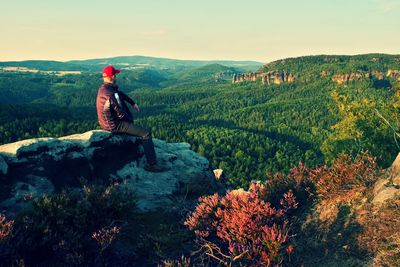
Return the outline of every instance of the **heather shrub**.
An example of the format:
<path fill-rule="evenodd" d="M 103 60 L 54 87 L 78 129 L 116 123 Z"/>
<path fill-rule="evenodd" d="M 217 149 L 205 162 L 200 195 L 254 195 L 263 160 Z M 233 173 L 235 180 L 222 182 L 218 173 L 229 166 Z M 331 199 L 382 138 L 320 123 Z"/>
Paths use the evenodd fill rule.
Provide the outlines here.
<path fill-rule="evenodd" d="M 280 172 L 273 174 L 267 174 L 266 187 L 269 192 L 267 201 L 275 206 L 279 206 L 281 198 L 285 193 L 290 191 L 296 198 L 299 207 L 305 206 L 315 195 L 315 187 L 314 183 L 309 174 L 311 169 L 302 164 L 302 162 L 299 162 L 299 165 L 294 167 L 290 170 L 288 174 L 284 174 Z"/>
<path fill-rule="evenodd" d="M 100 246 L 101 247 L 101 251 L 103 251 L 112 244 L 112 242 L 116 239 L 118 234 L 120 231 L 120 227 L 114 226 L 113 227 L 107 226 L 109 227 L 104 227 L 97 231 L 92 233 L 92 238 L 95 239 Z"/>
<path fill-rule="evenodd" d="M 312 169 L 305 166 L 300 162 L 298 166 L 292 168 L 288 174 L 277 173 L 273 175 L 268 175 L 266 185 L 270 192 L 268 201 L 275 205 L 279 204 L 279 199 L 285 192 L 292 191 L 298 202 L 300 207 L 308 203 L 310 199 L 317 197 L 326 198 L 348 191 L 371 187 L 377 179 L 382 173 L 381 169 L 378 167 L 376 158 L 365 152 L 358 155 L 354 158 L 347 154 L 342 154 L 329 165 L 318 166 Z"/>
<path fill-rule="evenodd" d="M 290 243 L 288 221 L 285 215 L 288 210 L 296 208 L 297 204 L 295 197 L 291 191 L 284 195 L 280 202 L 281 208 L 276 208 L 264 199 L 268 198 L 269 191 L 266 186 L 259 183 L 251 183 L 250 187 L 248 191 L 240 190 L 229 191 L 224 197 L 217 194 L 200 198 L 200 202 L 193 213 L 189 216 L 185 222 L 189 229 L 195 233 L 197 241 L 201 248 L 202 256 L 207 258 L 212 261 L 228 266 L 238 265 L 243 266 L 266 266 L 282 264 L 289 254 L 294 250 Z"/>
<path fill-rule="evenodd" d="M 184 257 L 186 256 L 181 256 L 181 258 L 180 259 L 172 260 L 165 260 L 160 264 L 156 265 L 159 267 L 188 267 L 192 266 L 190 260 L 191 262 L 190 258 Z"/>
<path fill-rule="evenodd" d="M 44 195 L 33 202 L 33 208 L 18 215 L 15 221 L 13 236 L 5 245 L 10 250 L 3 262 L 9 262 L 21 259 L 29 266 L 90 266 L 102 263 L 106 261 L 112 261 L 113 252 L 110 246 L 117 236 L 119 230 L 123 228 L 135 205 L 135 198 L 133 193 L 117 184 L 107 186 L 85 186 L 83 190 L 76 190 L 65 191 L 49 196 Z"/>
<path fill-rule="evenodd" d="M 342 154 L 335 160 L 333 162 L 331 166 L 324 165 L 309 171 L 309 176 L 315 185 L 317 194 L 321 197 L 329 197 L 349 191 L 356 190 L 360 191 L 363 188 L 371 187 L 382 173 L 382 170 L 377 166 L 376 158 L 365 152 L 357 155 L 354 159 L 350 156 L 346 154 Z"/>
<path fill-rule="evenodd" d="M 14 222 L 13 220 L 7 220 L 5 216 L 4 215 L 0 213 L 0 242 L 1 242 L 7 238 L 8 238 L 12 230 Z"/>

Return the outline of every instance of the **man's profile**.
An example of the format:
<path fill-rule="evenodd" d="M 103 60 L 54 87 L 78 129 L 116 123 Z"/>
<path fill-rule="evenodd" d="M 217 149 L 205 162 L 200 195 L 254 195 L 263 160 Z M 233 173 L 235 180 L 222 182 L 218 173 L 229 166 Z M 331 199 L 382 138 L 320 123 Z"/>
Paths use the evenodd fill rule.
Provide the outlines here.
<path fill-rule="evenodd" d="M 102 129 L 114 133 L 124 133 L 135 136 L 138 136 L 142 138 L 143 146 L 147 164 L 143 167 L 148 171 L 155 172 L 159 172 L 163 170 L 158 164 L 150 130 L 144 128 L 133 124 L 133 117 L 126 103 L 127 102 L 138 112 L 140 111 L 139 106 L 128 96 L 124 93 L 120 91 L 118 86 L 116 83 L 116 74 L 120 73 L 120 70 L 116 69 L 112 66 L 107 66 L 102 70 L 103 82 L 98 91 L 96 103 L 97 112 L 99 124 Z"/>

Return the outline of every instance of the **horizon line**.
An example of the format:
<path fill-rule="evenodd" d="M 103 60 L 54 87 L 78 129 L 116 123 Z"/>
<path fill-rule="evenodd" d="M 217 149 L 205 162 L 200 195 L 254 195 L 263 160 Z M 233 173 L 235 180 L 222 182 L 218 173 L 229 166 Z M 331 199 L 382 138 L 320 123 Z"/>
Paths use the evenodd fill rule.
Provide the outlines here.
<path fill-rule="evenodd" d="M 305 57 L 320 56 L 350 56 L 373 55 L 383 55 L 400 56 L 400 54 L 395 54 L 380 52 L 368 52 L 370 53 L 346 54 L 327 54 L 323 53 L 319 54 L 309 54 L 293 56 L 290 56 L 282 58 L 278 58 L 267 61 L 263 61 L 251 59 L 192 59 L 194 58 L 189 59 L 177 58 L 161 56 L 135 55 L 120 55 L 104 57 L 95 57 L 75 59 L 60 60 L 54 59 L 41 59 L 33 58 L 13 60 L 0 60 L 1 63 L 8 62 L 13 62 L 36 61 L 50 61 L 66 63 L 73 61 L 81 61 L 103 59 L 111 59 L 121 57 L 144 57 L 158 59 L 174 60 L 183 61 L 228 61 L 245 62 L 245 61 L 257 63 L 266 64 L 277 61 L 281 60 L 297 58 Z"/>

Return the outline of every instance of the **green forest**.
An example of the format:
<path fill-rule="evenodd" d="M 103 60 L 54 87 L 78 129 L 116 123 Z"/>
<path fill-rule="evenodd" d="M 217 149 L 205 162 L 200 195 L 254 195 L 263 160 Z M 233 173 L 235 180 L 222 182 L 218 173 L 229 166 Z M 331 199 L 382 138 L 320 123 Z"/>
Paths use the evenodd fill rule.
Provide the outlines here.
<path fill-rule="evenodd" d="M 130 95 L 141 108 L 141 113 L 134 113 L 134 122 L 152 130 L 154 138 L 163 139 L 169 142 L 189 142 L 193 150 L 209 159 L 213 168 L 223 168 L 231 187 L 247 187 L 252 180 L 264 180 L 269 173 L 281 172 L 286 173 L 300 162 L 311 167 L 330 162 L 343 152 L 355 155 L 363 151 L 368 151 L 378 158 L 378 163 L 383 167 L 388 167 L 399 151 L 397 141 L 399 125 L 400 56 L 370 54 L 357 56 L 312 56 L 286 59 L 269 63 L 254 70 L 259 73 L 269 72 L 288 73 L 294 76 L 294 81 L 268 84 L 260 80 L 232 83 L 232 76 L 249 70 L 214 63 L 202 66 L 189 65 L 185 67 L 169 65 L 162 68 L 150 67 L 123 69 L 117 80 L 121 90 Z M 96 93 L 102 81 L 100 72 L 82 62 L 68 63 L 68 70 L 82 70 L 81 74 L 60 76 L 38 72 L 34 73 L 0 70 L 0 140 L 2 144 L 35 137 L 55 137 L 99 129 L 95 107 Z M 335 81 L 347 73 L 348 77 L 342 82 Z M 31 61 L 29 68 L 36 68 Z"/>

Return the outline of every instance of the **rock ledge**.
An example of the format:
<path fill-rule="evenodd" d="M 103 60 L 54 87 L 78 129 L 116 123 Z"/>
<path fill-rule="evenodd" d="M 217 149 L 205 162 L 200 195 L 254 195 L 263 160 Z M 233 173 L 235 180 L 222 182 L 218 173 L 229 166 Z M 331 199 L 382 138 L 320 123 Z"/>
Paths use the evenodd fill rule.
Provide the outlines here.
<path fill-rule="evenodd" d="M 154 138 L 155 147 L 159 163 L 165 168 L 165 172 L 157 173 L 146 172 L 143 167 L 145 163 L 140 138 L 121 134 L 113 134 L 100 130 L 94 130 L 83 133 L 57 138 L 40 138 L 25 140 L 0 146 L 0 212 L 2 211 L 14 213 L 28 204 L 29 200 L 43 194 L 50 194 L 68 187 L 82 187 L 82 181 L 110 183 L 116 180 L 135 191 L 138 198 L 138 208 L 142 211 L 148 211 L 160 209 L 176 209 L 176 199 L 181 197 L 188 201 L 195 202 L 200 195 L 218 191 L 221 187 L 215 179 L 207 159 L 200 156 L 190 149 L 190 145 L 186 143 L 169 143 Z"/>

